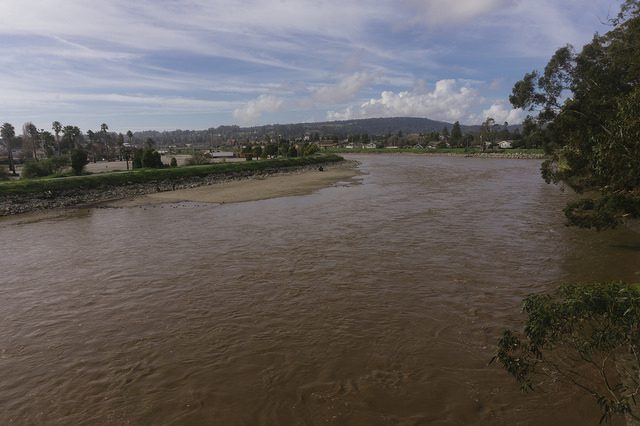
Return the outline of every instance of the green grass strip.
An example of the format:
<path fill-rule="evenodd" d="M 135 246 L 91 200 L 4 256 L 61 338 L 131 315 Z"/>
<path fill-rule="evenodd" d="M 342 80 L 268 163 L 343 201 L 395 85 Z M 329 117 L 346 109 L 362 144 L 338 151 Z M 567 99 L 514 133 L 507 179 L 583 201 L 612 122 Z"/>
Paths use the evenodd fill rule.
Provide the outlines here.
<path fill-rule="evenodd" d="M 151 169 L 141 169 L 125 172 L 116 172 L 78 176 L 53 178 L 25 179 L 14 181 L 0 182 L 0 196 L 28 194 L 48 191 L 55 192 L 70 190 L 94 189 L 104 187 L 114 187 L 168 180 L 177 181 L 183 179 L 213 175 L 224 175 L 242 172 L 250 172 L 254 173 L 266 170 L 293 167 L 297 167 L 325 163 L 338 162 L 344 159 L 336 154 L 324 155 L 295 158 L 284 158 L 238 162 L 217 163 L 197 166 L 186 166 L 175 168 Z"/>

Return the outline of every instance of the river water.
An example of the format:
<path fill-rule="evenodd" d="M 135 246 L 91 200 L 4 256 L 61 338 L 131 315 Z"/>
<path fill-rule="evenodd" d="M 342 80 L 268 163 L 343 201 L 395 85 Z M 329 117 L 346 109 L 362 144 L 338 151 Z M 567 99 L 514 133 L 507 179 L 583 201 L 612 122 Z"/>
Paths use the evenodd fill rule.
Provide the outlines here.
<path fill-rule="evenodd" d="M 355 424 L 360 425 L 413 424 L 597 424 L 598 411 L 588 395 L 557 385 L 524 396 L 506 373 L 489 363 L 502 328 L 521 326 L 520 302 L 527 294 L 549 290 L 564 282 L 617 279 L 638 281 L 640 269 L 640 236 L 621 229 L 604 233 L 565 228 L 561 208 L 573 196 L 541 181 L 538 161 L 387 155 L 351 156 L 361 162 L 361 177 L 307 195 L 225 205 L 186 203 L 124 208 L 83 209 L 43 218 L 12 218 L 0 220 L 0 375 L 0 424 Z"/>

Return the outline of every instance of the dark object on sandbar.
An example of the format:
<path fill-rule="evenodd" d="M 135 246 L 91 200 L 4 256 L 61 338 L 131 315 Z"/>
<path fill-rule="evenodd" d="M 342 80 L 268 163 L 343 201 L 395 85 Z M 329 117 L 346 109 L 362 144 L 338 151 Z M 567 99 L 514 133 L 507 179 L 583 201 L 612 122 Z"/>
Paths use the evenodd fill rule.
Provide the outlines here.
<path fill-rule="evenodd" d="M 324 171 L 323 167 L 321 166 L 317 169 L 321 172 Z"/>

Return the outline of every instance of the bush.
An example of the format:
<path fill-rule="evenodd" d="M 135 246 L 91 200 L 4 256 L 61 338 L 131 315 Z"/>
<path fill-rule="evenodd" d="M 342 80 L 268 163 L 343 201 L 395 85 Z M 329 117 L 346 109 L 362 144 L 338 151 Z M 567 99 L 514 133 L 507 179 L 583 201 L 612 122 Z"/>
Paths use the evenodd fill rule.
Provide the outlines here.
<path fill-rule="evenodd" d="M 148 148 L 143 151 L 142 158 L 142 166 L 146 168 L 162 168 L 163 164 L 161 160 L 161 155 L 157 151 Z"/>
<path fill-rule="evenodd" d="M 204 153 L 200 151 L 197 151 L 193 153 L 193 154 L 187 161 L 187 165 L 199 165 L 208 164 L 209 162 Z"/>
<path fill-rule="evenodd" d="M 142 164 L 142 154 L 143 150 L 139 148 L 136 148 L 133 153 L 132 166 L 133 169 L 138 169 L 143 167 Z"/>
<path fill-rule="evenodd" d="M 21 174 L 23 178 L 28 178 L 43 177 L 52 174 L 50 169 L 47 164 L 43 161 L 41 162 L 33 160 L 29 160 L 24 163 Z"/>
<path fill-rule="evenodd" d="M 65 156 L 53 156 L 47 160 L 50 164 L 52 172 L 54 173 L 58 173 L 70 165 L 70 162 L 69 157 Z"/>
<path fill-rule="evenodd" d="M 174 168 L 178 166 L 177 163 L 177 161 L 175 157 L 172 157 L 170 161 L 170 167 Z"/>
<path fill-rule="evenodd" d="M 317 144 L 313 143 L 311 144 L 306 144 L 303 148 L 303 155 L 306 156 L 312 155 L 318 152 L 319 150 L 319 148 Z"/>
<path fill-rule="evenodd" d="M 27 178 L 43 177 L 52 175 L 61 171 L 70 164 L 68 157 L 53 157 L 45 160 L 36 161 L 32 160 L 25 162 L 22 171 L 22 177 Z"/>
<path fill-rule="evenodd" d="M 134 151 L 134 157 L 132 163 L 134 169 L 139 168 L 160 168 L 164 167 L 164 166 L 161 160 L 161 155 L 156 151 L 152 148 L 148 148 L 142 149 L 139 148 Z"/>
<path fill-rule="evenodd" d="M 74 149 L 71 153 L 71 167 L 75 176 L 82 175 L 84 168 L 88 162 L 87 156 L 87 152 L 82 149 Z"/>
<path fill-rule="evenodd" d="M 7 169 L 4 165 L 0 165 L 0 180 L 5 180 L 9 179 L 9 173 Z"/>

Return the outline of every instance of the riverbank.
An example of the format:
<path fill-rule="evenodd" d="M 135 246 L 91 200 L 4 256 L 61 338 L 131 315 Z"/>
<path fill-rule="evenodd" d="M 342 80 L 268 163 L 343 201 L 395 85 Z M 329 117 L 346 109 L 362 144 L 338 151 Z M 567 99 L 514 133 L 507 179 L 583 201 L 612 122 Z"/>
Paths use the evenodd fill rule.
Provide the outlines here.
<path fill-rule="evenodd" d="M 307 167 L 276 174 L 260 175 L 249 176 L 245 178 L 224 180 L 201 186 L 177 189 L 170 191 L 151 193 L 138 197 L 107 203 L 109 207 L 128 207 L 144 205 L 182 202 L 186 201 L 191 202 L 214 203 L 222 204 L 242 202 L 289 196 L 304 195 L 335 184 L 342 181 L 346 181 L 360 174 L 355 161 L 341 161 L 343 162 L 324 165 L 321 172 L 318 167 Z"/>
<path fill-rule="evenodd" d="M 148 172 L 154 178 L 150 179 L 144 174 L 119 174 L 82 177 L 82 180 L 64 182 L 60 179 L 26 182 L 17 188 L 21 191 L 15 191 L 16 185 L 3 187 L 4 192 L 0 194 L 0 217 L 63 208 L 89 206 L 126 199 L 130 199 L 147 195 L 175 192 L 232 181 L 263 179 L 270 176 L 281 175 L 297 175 L 315 171 L 320 167 L 327 170 L 338 169 L 338 165 L 345 161 L 340 157 L 329 156 L 311 161 L 307 159 L 299 165 L 290 161 L 285 163 L 269 162 L 262 163 L 265 167 L 259 166 L 260 162 L 247 165 L 240 163 L 233 167 L 215 168 L 197 167 L 187 168 L 179 174 L 164 173 L 167 169 Z M 318 183 L 309 185 L 318 185 L 333 181 L 331 177 L 332 173 L 328 172 L 310 180 Z M 357 174 L 353 162 L 343 165 L 352 170 L 353 175 Z M 288 183 L 288 190 L 295 190 L 297 186 L 295 180 Z M 341 179 L 349 173 L 335 173 L 335 179 Z M 42 190 L 36 190 L 39 184 Z M 164 202 L 171 202 L 169 197 Z"/>
<path fill-rule="evenodd" d="M 549 157 L 543 151 L 538 149 L 524 150 L 508 150 L 496 152 L 466 151 L 463 149 L 446 149 L 427 151 L 423 149 L 403 148 L 393 149 L 383 148 L 381 149 L 331 149 L 326 151 L 335 154 L 407 154 L 428 156 L 465 157 L 480 158 L 503 159 L 545 159 Z"/>

